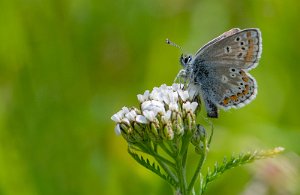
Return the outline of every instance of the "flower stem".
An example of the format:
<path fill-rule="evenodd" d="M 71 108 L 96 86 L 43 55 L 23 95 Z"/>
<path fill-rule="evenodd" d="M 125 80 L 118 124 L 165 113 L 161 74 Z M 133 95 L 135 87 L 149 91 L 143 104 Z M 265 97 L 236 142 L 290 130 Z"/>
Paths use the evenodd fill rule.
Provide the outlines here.
<path fill-rule="evenodd" d="M 182 156 L 178 156 L 176 160 L 177 173 L 179 182 L 180 191 L 181 195 L 186 195 L 188 194 L 187 191 L 186 173 L 185 167 L 183 167 L 182 162 Z"/>
<path fill-rule="evenodd" d="M 197 167 L 190 183 L 188 189 L 188 194 L 190 194 L 190 193 L 193 189 L 195 182 L 200 173 L 202 167 L 205 161 L 207 154 L 207 141 L 206 138 L 203 142 L 203 146 L 202 151 L 199 162 L 198 163 Z"/>

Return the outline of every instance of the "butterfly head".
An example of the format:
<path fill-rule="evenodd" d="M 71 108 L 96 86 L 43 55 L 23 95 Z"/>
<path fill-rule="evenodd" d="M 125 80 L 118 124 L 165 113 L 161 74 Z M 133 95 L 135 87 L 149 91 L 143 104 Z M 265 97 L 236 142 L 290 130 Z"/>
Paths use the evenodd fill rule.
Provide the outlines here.
<path fill-rule="evenodd" d="M 187 66 L 192 60 L 192 55 L 186 55 L 182 54 L 180 57 L 180 62 L 183 67 L 187 67 Z"/>

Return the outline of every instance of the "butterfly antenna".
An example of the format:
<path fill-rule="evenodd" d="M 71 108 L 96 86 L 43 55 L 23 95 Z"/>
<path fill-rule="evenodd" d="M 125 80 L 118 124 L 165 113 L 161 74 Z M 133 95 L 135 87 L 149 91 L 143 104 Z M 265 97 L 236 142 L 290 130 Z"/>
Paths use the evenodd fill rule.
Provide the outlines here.
<path fill-rule="evenodd" d="M 183 54 L 183 48 L 178 45 L 175 43 L 171 41 L 167 38 L 166 41 L 167 44 L 175 47 L 180 49 Z"/>

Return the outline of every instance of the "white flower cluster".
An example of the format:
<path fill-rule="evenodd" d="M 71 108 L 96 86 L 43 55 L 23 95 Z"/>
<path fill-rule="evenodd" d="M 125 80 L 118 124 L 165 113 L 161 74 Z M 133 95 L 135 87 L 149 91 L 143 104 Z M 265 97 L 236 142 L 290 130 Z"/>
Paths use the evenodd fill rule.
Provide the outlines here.
<path fill-rule="evenodd" d="M 117 135 L 121 134 L 121 124 L 125 124 L 127 126 L 132 126 L 132 123 L 138 123 L 139 125 L 143 125 L 153 123 L 160 123 L 167 124 L 171 121 L 172 113 L 190 113 L 194 114 L 199 103 L 192 101 L 197 91 L 191 91 L 183 90 L 183 84 L 173 84 L 171 87 L 164 84 L 159 87 L 154 87 L 152 91 L 146 90 L 143 94 L 136 95 L 140 103 L 140 109 L 123 107 L 122 109 L 111 117 L 112 120 L 117 123 L 115 130 Z"/>

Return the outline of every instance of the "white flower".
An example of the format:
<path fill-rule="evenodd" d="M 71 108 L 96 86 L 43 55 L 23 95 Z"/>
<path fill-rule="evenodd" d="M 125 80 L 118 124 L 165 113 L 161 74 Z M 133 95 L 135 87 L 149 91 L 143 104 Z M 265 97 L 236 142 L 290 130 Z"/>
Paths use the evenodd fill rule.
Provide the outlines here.
<path fill-rule="evenodd" d="M 143 114 L 149 121 L 153 122 L 156 118 L 157 113 L 153 112 L 154 111 L 145 110 L 144 112 L 143 110 Z"/>
<path fill-rule="evenodd" d="M 142 94 L 138 94 L 137 97 L 139 102 L 142 103 L 146 100 L 145 99 L 143 95 Z"/>
<path fill-rule="evenodd" d="M 124 118 L 120 121 L 128 125 L 130 125 L 130 122 L 128 118 Z"/>
<path fill-rule="evenodd" d="M 141 106 L 141 109 L 144 110 L 150 110 L 152 105 L 151 100 L 150 100 L 143 102 Z"/>
<path fill-rule="evenodd" d="M 137 98 L 140 103 L 140 109 L 124 107 L 110 118 L 117 123 L 114 130 L 117 135 L 124 134 L 125 139 L 130 142 L 139 142 L 145 139 L 149 139 L 148 134 L 143 132 L 150 128 L 154 137 L 149 138 L 157 141 L 158 140 L 162 139 L 172 140 L 175 134 L 180 136 L 184 134 L 185 128 L 184 120 L 190 114 L 194 114 L 198 106 L 198 102 L 193 102 L 194 96 L 199 94 L 198 86 L 193 86 L 187 90 L 184 90 L 184 84 L 173 84 L 171 87 L 164 84 L 159 87 L 154 87 L 152 91 L 147 90 L 142 94 L 137 95 Z M 172 118 L 173 115 L 177 117 Z M 190 122 L 188 128 L 190 128 Z M 194 120 L 192 116 L 192 120 Z"/>
<path fill-rule="evenodd" d="M 128 121 L 134 121 L 137 114 L 134 110 L 132 110 L 126 114 L 125 115 L 126 118 L 130 120 Z"/>
<path fill-rule="evenodd" d="M 199 94 L 199 90 L 197 86 L 191 84 L 188 89 L 189 96 L 189 100 L 191 100 L 192 101 L 196 95 L 197 96 Z"/>
<path fill-rule="evenodd" d="M 125 108 L 123 111 L 123 109 L 119 111 L 111 117 L 111 120 L 115 121 L 116 123 L 120 123 L 122 119 L 123 117 L 124 119 L 124 110 L 126 110 Z"/>
<path fill-rule="evenodd" d="M 122 110 L 124 114 L 124 115 L 128 113 L 129 111 L 130 110 L 126 107 L 123 107 Z"/>
<path fill-rule="evenodd" d="M 174 83 L 172 86 L 173 91 L 178 91 L 178 90 L 183 88 L 184 86 L 184 84 Z"/>
<path fill-rule="evenodd" d="M 139 94 L 138 93 L 137 97 L 140 103 L 142 103 L 147 100 L 149 99 L 150 92 L 148 91 L 150 90 L 146 90 L 143 95 Z"/>
<path fill-rule="evenodd" d="M 137 115 L 136 118 L 136 122 L 143 124 L 148 124 L 149 122 L 145 116 L 141 115 Z"/>
<path fill-rule="evenodd" d="M 179 88 L 178 93 L 181 99 L 185 102 L 187 99 L 188 101 L 189 95 L 188 91 L 184 91 L 180 89 Z"/>
<path fill-rule="evenodd" d="M 116 125 L 114 130 L 115 130 L 116 135 L 120 135 L 121 133 L 120 124 L 118 124 Z"/>
<path fill-rule="evenodd" d="M 178 112 L 179 108 L 177 103 L 171 102 L 169 105 L 169 109 L 172 111 L 174 111 Z"/>
<path fill-rule="evenodd" d="M 170 98 L 170 102 L 173 103 L 177 103 L 178 101 L 178 94 L 179 93 L 175 92 L 170 91 L 168 94 L 169 98 Z"/>
<path fill-rule="evenodd" d="M 190 108 L 191 106 L 191 111 L 194 113 L 197 108 L 198 104 L 197 102 L 192 102 Z"/>
<path fill-rule="evenodd" d="M 170 121 L 171 115 L 172 114 L 171 110 L 168 110 L 161 118 L 164 123 L 168 123 L 166 122 Z"/>
<path fill-rule="evenodd" d="M 164 104 L 162 102 L 154 100 L 152 100 L 151 103 L 153 106 L 158 107 L 164 108 Z"/>
<path fill-rule="evenodd" d="M 156 113 L 156 114 L 161 113 L 159 114 L 164 114 L 165 112 L 165 111 L 164 107 L 152 107 L 152 111 Z"/>
<path fill-rule="evenodd" d="M 182 108 L 186 111 L 188 112 L 190 109 L 190 102 L 187 102 L 183 103 L 183 104 Z"/>
<path fill-rule="evenodd" d="M 150 100 L 152 101 L 147 101 L 143 102 L 141 106 L 143 112 L 144 111 L 146 110 L 155 112 L 157 115 L 157 113 L 161 113 L 161 114 L 165 113 L 165 111 L 164 104 L 162 102 L 155 100 Z"/>
<path fill-rule="evenodd" d="M 111 118 L 111 120 L 112 120 L 117 123 L 120 123 L 122 118 L 122 116 L 118 113 L 114 114 Z"/>
<path fill-rule="evenodd" d="M 163 98 L 163 102 L 168 105 L 170 102 L 170 97 L 168 95 L 164 94 L 162 98 Z"/>
<path fill-rule="evenodd" d="M 168 86 L 166 84 L 162 84 L 159 88 L 160 88 L 160 90 L 164 91 L 168 90 Z"/>
<path fill-rule="evenodd" d="M 186 112 L 190 112 L 188 111 L 194 112 L 196 109 L 198 105 L 198 103 L 196 102 L 191 102 L 193 103 L 187 102 L 182 104 L 184 105 L 182 106 L 185 111 L 186 109 Z"/>
<path fill-rule="evenodd" d="M 158 102 L 161 98 L 160 97 L 160 89 L 156 87 L 155 86 L 149 96 L 150 98 L 150 99 L 154 100 L 158 100 Z"/>

